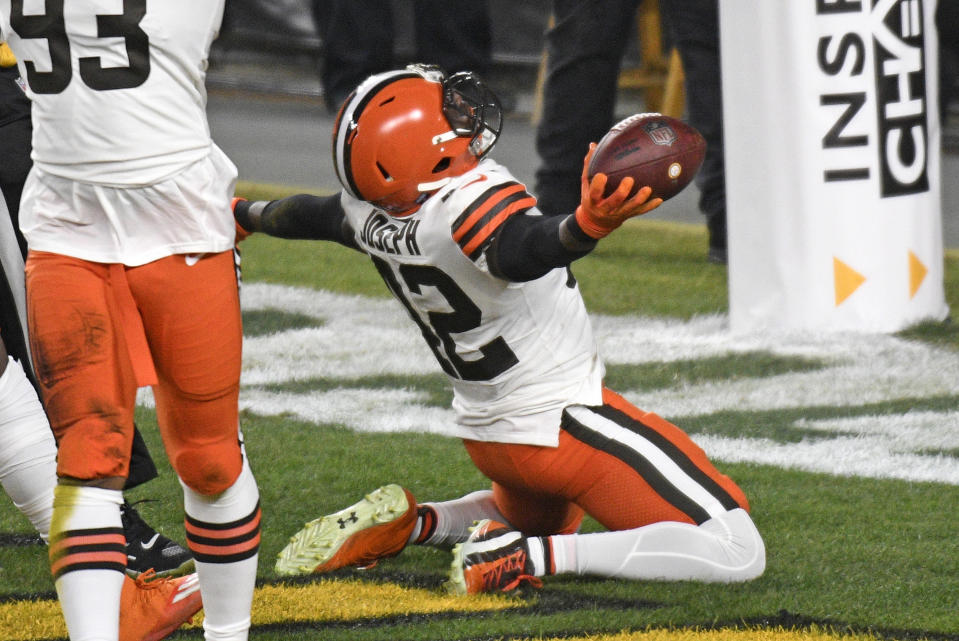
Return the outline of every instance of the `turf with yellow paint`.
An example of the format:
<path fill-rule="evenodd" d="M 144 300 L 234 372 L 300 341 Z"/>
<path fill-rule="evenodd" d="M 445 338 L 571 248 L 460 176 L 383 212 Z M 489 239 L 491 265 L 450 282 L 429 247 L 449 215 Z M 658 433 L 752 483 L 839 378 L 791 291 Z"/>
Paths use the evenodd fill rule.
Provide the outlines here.
<path fill-rule="evenodd" d="M 441 592 L 389 584 L 370 583 L 354 580 L 328 580 L 301 586 L 269 585 L 256 588 L 251 618 L 253 626 L 281 623 L 340 621 L 415 614 L 429 614 L 454 611 L 459 612 L 494 611 L 528 606 L 526 602 L 502 596 L 484 595 L 467 598 L 448 595 Z M 63 638 L 68 635 L 58 603 L 52 600 L 31 600 L 0 604 L 0 639 L 7 641 L 32 641 Z M 198 627 L 202 624 L 202 614 L 185 628 Z"/>
<path fill-rule="evenodd" d="M 876 637 L 862 634 L 843 634 L 817 627 L 805 629 L 764 628 L 734 629 L 725 628 L 712 630 L 692 629 L 653 629 L 641 632 L 626 632 L 614 635 L 591 635 L 573 638 L 565 638 L 561 641 L 837 641 L 840 637 L 844 641 L 876 641 Z M 529 640 L 532 641 L 560 641 L 555 638 Z"/>
<path fill-rule="evenodd" d="M 528 602 L 498 595 L 479 595 L 466 598 L 446 595 L 436 591 L 352 580 L 328 580 L 301 586 L 269 585 L 256 588 L 252 614 L 253 627 L 270 624 L 374 619 L 380 617 L 449 612 L 479 612 L 528 607 Z M 804 629 L 766 628 L 759 627 L 744 629 L 656 629 L 570 638 L 564 641 L 838 641 L 875 641 L 875 637 L 864 634 L 840 634 L 832 630 L 813 626 Z M 53 600 L 26 600 L 0 604 L 0 639 L 7 641 L 35 641 L 66 638 L 67 634 L 58 603 Z M 202 624 L 202 613 L 183 628 L 199 628 Z M 534 641 L 559 641 L 558 639 L 537 637 Z"/>

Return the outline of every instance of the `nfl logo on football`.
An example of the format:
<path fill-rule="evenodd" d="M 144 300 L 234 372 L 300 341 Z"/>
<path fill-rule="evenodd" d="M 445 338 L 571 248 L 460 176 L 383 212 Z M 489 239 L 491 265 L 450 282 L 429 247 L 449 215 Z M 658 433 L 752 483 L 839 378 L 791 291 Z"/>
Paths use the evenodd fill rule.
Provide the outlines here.
<path fill-rule="evenodd" d="M 644 125 L 644 130 L 654 144 L 664 146 L 672 145 L 676 141 L 677 136 L 674 130 L 665 122 L 654 120 Z"/>

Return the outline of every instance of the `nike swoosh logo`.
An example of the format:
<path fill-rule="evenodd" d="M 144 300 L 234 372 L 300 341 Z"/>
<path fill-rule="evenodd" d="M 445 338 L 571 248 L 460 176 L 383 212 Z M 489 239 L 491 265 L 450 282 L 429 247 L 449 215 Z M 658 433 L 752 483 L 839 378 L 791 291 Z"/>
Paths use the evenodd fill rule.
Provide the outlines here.
<path fill-rule="evenodd" d="M 158 539 L 160 535 L 157 532 L 149 541 L 145 542 L 141 542 L 140 544 L 143 549 L 151 549 Z"/>
<path fill-rule="evenodd" d="M 203 254 L 184 254 L 186 265 L 191 267 L 195 265 L 199 261 Z"/>
<path fill-rule="evenodd" d="M 460 189 L 465 188 L 472 184 L 484 181 L 488 178 L 485 174 L 480 174 L 480 175 L 463 185 Z"/>

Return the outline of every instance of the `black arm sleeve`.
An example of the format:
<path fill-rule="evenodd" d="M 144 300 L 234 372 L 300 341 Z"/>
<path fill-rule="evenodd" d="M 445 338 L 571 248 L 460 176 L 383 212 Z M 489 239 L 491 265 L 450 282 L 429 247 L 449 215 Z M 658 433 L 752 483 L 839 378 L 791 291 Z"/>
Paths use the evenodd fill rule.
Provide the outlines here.
<path fill-rule="evenodd" d="M 291 239 L 331 240 L 352 248 L 357 249 L 352 228 L 347 220 L 338 195 L 323 197 L 301 194 L 274 201 L 240 201 L 235 205 L 234 214 L 239 225 L 247 231 L 264 233 L 276 237 Z"/>
<path fill-rule="evenodd" d="M 538 216 L 523 213 L 515 215 L 505 222 L 486 253 L 491 273 L 500 278 L 516 282 L 533 280 L 558 267 L 565 267 L 575 260 L 584 256 L 595 248 L 597 241 L 586 235 L 576 222 L 574 216 Z"/>

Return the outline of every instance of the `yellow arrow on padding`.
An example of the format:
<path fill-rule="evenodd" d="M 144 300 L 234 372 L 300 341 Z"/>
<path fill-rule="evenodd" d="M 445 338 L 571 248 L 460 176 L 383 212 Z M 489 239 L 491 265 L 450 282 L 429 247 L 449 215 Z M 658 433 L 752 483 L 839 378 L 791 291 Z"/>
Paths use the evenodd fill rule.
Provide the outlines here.
<path fill-rule="evenodd" d="M 836 307 L 840 305 L 860 287 L 866 279 L 864 276 L 839 259 L 835 257 L 833 258 L 834 270 L 835 302 Z"/>
<path fill-rule="evenodd" d="M 925 266 L 912 251 L 908 251 L 909 261 L 910 300 L 914 297 L 928 273 L 928 269 Z"/>

